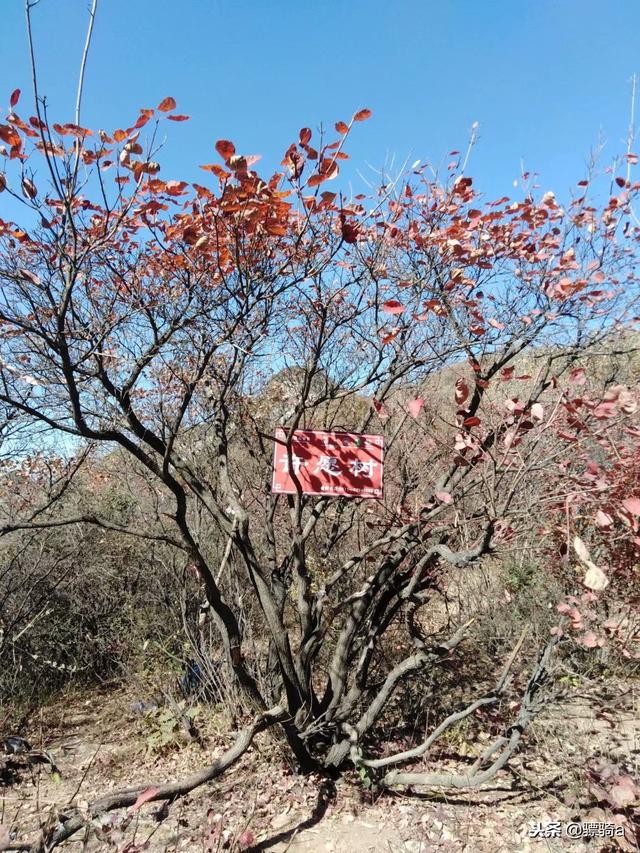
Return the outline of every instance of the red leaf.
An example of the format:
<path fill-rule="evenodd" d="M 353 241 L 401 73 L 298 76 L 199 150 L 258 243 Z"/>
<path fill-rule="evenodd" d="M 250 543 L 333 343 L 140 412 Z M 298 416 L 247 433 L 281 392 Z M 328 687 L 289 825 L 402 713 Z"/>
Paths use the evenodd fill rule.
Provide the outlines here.
<path fill-rule="evenodd" d="M 342 225 L 342 235 L 343 239 L 346 243 L 351 244 L 357 242 L 358 232 L 358 226 L 351 223 L 345 222 Z"/>
<path fill-rule="evenodd" d="M 481 422 L 480 418 L 476 416 L 472 416 L 467 418 L 463 422 L 463 426 L 470 428 L 476 426 L 480 426 Z"/>
<path fill-rule="evenodd" d="M 312 137 L 312 132 L 310 128 L 305 127 L 300 130 L 299 136 L 300 144 L 304 146 L 308 144 Z"/>
<path fill-rule="evenodd" d="M 544 417 L 544 409 L 542 404 L 535 402 L 531 407 L 531 415 L 534 420 L 539 422 L 543 421 Z"/>
<path fill-rule="evenodd" d="M 405 310 L 405 306 L 396 300 L 388 300 L 382 304 L 382 310 L 390 314 L 394 315 L 401 314 Z"/>
<path fill-rule="evenodd" d="M 12 147 L 21 145 L 21 138 L 17 131 L 12 127 L 8 125 L 0 125 L 0 140 L 1 140 Z"/>
<path fill-rule="evenodd" d="M 579 368 L 572 369 L 569 375 L 569 381 L 574 384 L 578 385 L 582 385 L 586 383 L 586 373 L 584 368 Z"/>
<path fill-rule="evenodd" d="M 340 121 L 339 121 L 335 124 L 335 128 L 337 132 L 343 135 L 347 133 L 349 129 L 349 128 L 344 122 Z"/>
<path fill-rule="evenodd" d="M 399 333 L 401 329 L 395 329 L 382 337 L 382 344 L 385 345 L 389 343 L 395 339 Z"/>
<path fill-rule="evenodd" d="M 609 528 L 613 526 L 613 518 L 608 514 L 601 510 L 598 510 L 595 516 L 595 521 L 598 526 L 604 529 Z"/>
<path fill-rule="evenodd" d="M 18 87 L 12 93 L 10 97 L 10 105 L 12 108 L 16 106 L 20 97 L 21 91 Z"/>
<path fill-rule="evenodd" d="M 255 843 L 255 838 L 251 830 L 247 829 L 241 835 L 238 842 L 240 846 L 240 849 L 244 851 L 254 847 Z"/>
<path fill-rule="evenodd" d="M 184 228 L 183 233 L 183 238 L 186 243 L 190 245 L 195 245 L 201 235 L 199 233 L 197 229 L 193 224 Z"/>
<path fill-rule="evenodd" d="M 501 381 L 509 381 L 512 377 L 516 367 L 511 366 L 502 369 L 501 374 Z"/>
<path fill-rule="evenodd" d="M 171 180 L 165 184 L 165 190 L 169 195 L 174 196 L 179 195 L 183 193 L 187 186 L 187 182 Z"/>
<path fill-rule="evenodd" d="M 640 517 L 640 498 L 632 496 L 623 500 L 622 504 L 625 509 L 632 514 Z"/>
<path fill-rule="evenodd" d="M 35 199 L 37 195 L 37 189 L 31 180 L 25 177 L 22 180 L 22 187 L 23 195 L 31 200 Z"/>
<path fill-rule="evenodd" d="M 457 405 L 461 405 L 465 402 L 469 395 L 469 388 L 465 381 L 461 378 L 456 381 L 455 401 Z"/>
<path fill-rule="evenodd" d="M 227 164 L 234 172 L 241 172 L 246 173 L 248 167 L 246 158 L 243 156 L 234 154 L 228 159 Z"/>
<path fill-rule="evenodd" d="M 607 402 L 603 402 L 597 405 L 593 411 L 593 415 L 595 418 L 600 420 L 614 417 L 616 413 L 616 404 L 612 400 Z"/>
<path fill-rule="evenodd" d="M 587 648 L 594 648 L 598 646 L 598 639 L 596 635 L 593 631 L 589 631 L 584 634 L 581 640 L 581 644 Z"/>
<path fill-rule="evenodd" d="M 227 140 L 218 140 L 215 145 L 216 150 L 225 161 L 228 161 L 230 157 L 234 155 L 236 150 L 234 144 Z"/>
<path fill-rule="evenodd" d="M 615 776 L 616 782 L 608 791 L 608 801 L 615 807 L 621 809 L 627 808 L 637 802 L 640 793 L 640 789 L 631 777 L 624 775 Z"/>
<path fill-rule="evenodd" d="M 132 128 L 139 129 L 145 126 L 148 122 L 150 117 L 145 114 L 141 114 L 138 118 Z"/>
<path fill-rule="evenodd" d="M 158 109 L 163 112 L 168 112 L 176 108 L 176 102 L 174 98 L 169 96 L 163 99 L 158 106 Z"/>
<path fill-rule="evenodd" d="M 384 420 L 388 418 L 388 411 L 385 405 L 381 402 L 374 398 L 373 399 L 373 406 L 380 419 Z"/>
<path fill-rule="evenodd" d="M 372 113 L 370 109 L 364 108 L 355 113 L 353 120 L 358 122 L 366 120 L 371 117 Z"/>
<path fill-rule="evenodd" d="M 416 398 L 408 403 L 407 408 L 409 412 L 413 418 L 417 418 L 419 415 L 423 407 L 425 402 L 423 398 Z"/>
<path fill-rule="evenodd" d="M 293 179 L 298 179 L 301 175 L 304 169 L 305 161 L 303 156 L 297 149 L 296 145 L 292 144 L 287 151 L 284 158 L 280 165 L 287 166 L 291 171 Z"/>
<path fill-rule="evenodd" d="M 209 171 L 213 173 L 222 180 L 228 179 L 230 177 L 230 173 L 224 170 L 220 165 L 216 164 L 209 164 L 200 166 L 200 168 L 206 171 Z"/>
<path fill-rule="evenodd" d="M 182 122 L 190 119 L 190 116 L 182 114 L 174 114 L 176 115 L 171 115 L 167 117 L 169 120 L 177 122 Z"/>
<path fill-rule="evenodd" d="M 334 178 L 338 172 L 338 165 L 334 157 L 328 157 L 321 160 L 319 164 L 318 171 L 328 179 Z"/>
<path fill-rule="evenodd" d="M 131 807 L 130 811 L 135 812 L 140 809 L 142 805 L 151 800 L 159 793 L 159 788 L 153 786 L 148 788 L 139 795 L 135 802 Z"/>

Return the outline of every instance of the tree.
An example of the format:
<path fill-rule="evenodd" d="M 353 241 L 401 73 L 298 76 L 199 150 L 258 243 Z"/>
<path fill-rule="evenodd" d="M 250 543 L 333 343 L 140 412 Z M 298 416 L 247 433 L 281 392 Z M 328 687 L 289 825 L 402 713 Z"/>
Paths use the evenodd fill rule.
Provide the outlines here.
<path fill-rule="evenodd" d="M 500 700 L 525 637 L 514 637 L 497 673 L 485 673 L 474 695 L 448 711 L 423 743 L 393 755 L 377 740 L 376 727 L 399 689 L 414 676 L 446 669 L 473 627 L 473 619 L 428 627 L 423 610 L 445 596 L 448 579 L 554 525 L 552 512 L 568 486 L 557 465 L 567 453 L 562 420 L 574 405 L 570 382 L 591 349 L 606 347 L 637 319 L 637 230 L 632 206 L 640 185 L 629 177 L 636 155 L 626 154 L 627 176 L 615 178 L 603 208 L 590 195 L 587 179 L 567 206 L 529 186 L 519 200 L 482 201 L 460 157 L 443 176 L 424 166 L 382 181 L 373 199 L 333 191 L 351 132 L 372 114 L 364 108 L 329 134 L 304 128 L 285 151 L 281 171 L 264 180 L 254 168 L 257 158 L 239 153 L 228 139 L 215 143 L 220 162 L 205 165 L 203 184 L 161 178 L 156 140 L 161 121 L 184 121 L 170 96 L 123 129 L 91 131 L 79 122 L 52 123 L 36 90 L 34 116 L 19 117 L 17 89 L 0 132 L 7 164 L 0 185 L 24 210 L 24 221 L 0 221 L 0 403 L 39 443 L 42 432 L 55 436 L 70 473 L 77 458 L 95 448 L 117 449 L 122 467 L 149 485 L 155 498 L 144 525 L 108 519 L 93 512 L 59 513 L 60 502 L 36 498 L 16 517 L 15 504 L 0 533 L 81 523 L 167 545 L 196 570 L 232 676 L 255 720 L 216 764 L 190 779 L 147 792 L 145 799 L 167 799 L 215 777 L 240 756 L 260 730 L 277 724 L 301 768 L 340 772 L 353 764 L 377 784 L 478 785 L 505 765 L 540 706 L 560 630 L 539 645 L 520 695 L 520 709 L 467 773 L 406 774 L 393 769 L 423 755 L 453 724 Z M 384 432 L 387 443 L 385 497 L 380 501 L 275 495 L 269 490 L 275 426 L 284 426 L 289 455 L 295 429 L 306 427 Z M 637 444 L 633 388 L 611 400 L 593 399 L 592 414 L 608 403 L 612 422 Z M 244 647 L 237 584 L 248 594 L 264 645 L 250 658 Z M 135 803 L 141 790 L 115 794 L 92 805 L 94 812 Z M 48 840 L 55 845 L 76 831 L 84 819 L 73 817 Z M 567 592 L 576 592 L 576 576 L 567 579 Z M 626 504 L 636 525 L 638 504 Z M 550 492 L 539 502 L 541 481 Z"/>

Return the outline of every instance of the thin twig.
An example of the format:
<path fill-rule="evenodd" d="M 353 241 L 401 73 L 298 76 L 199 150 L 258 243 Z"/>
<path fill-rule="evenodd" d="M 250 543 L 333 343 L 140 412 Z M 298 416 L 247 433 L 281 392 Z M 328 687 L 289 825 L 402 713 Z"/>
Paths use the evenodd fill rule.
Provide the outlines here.
<path fill-rule="evenodd" d="M 78 784 L 71 797 L 68 801 L 68 805 L 71 805 L 78 794 L 92 766 L 99 751 L 105 743 L 101 742 L 96 749 L 93 754 Z"/>
<path fill-rule="evenodd" d="M 80 114 L 85 72 L 88 55 L 90 47 L 98 0 L 93 0 L 92 6 L 89 15 L 89 21 L 85 43 L 83 51 L 80 69 L 77 93 L 75 115 L 75 122 L 79 127 L 80 121 Z"/>

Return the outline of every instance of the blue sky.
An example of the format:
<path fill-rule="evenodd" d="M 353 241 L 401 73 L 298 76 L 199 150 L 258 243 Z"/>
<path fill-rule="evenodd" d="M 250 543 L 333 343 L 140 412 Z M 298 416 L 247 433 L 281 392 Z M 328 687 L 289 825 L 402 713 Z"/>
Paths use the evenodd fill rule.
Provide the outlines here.
<path fill-rule="evenodd" d="M 240 152 L 263 154 L 266 171 L 276 165 L 300 128 L 349 119 L 354 110 L 367 105 L 374 117 L 360 126 L 347 148 L 356 166 L 369 175 L 366 163 L 379 166 L 391 157 L 446 163 L 448 150 L 464 148 L 473 122 L 479 122 L 480 138 L 469 167 L 478 187 L 490 195 L 519 194 L 512 188 L 523 161 L 527 170 L 540 172 L 540 185 L 561 195 L 581 177 L 591 148 L 603 138 L 606 155 L 621 151 L 629 120 L 630 76 L 640 69 L 640 1 L 532 0 L 459 0 L 435 3 L 430 0 L 360 0 L 292 3 L 284 0 L 182 0 L 100 0 L 87 77 L 83 125 L 111 129 L 131 123 L 141 106 L 155 106 L 163 96 L 172 95 L 191 122 L 166 125 L 171 137 L 160 157 L 164 179 L 212 180 L 196 165 L 219 161 L 213 147 L 217 138 L 231 138 Z M 42 90 L 49 96 L 50 115 L 59 121 L 72 121 L 77 73 L 89 0 L 41 0 L 33 13 Z M 1 101 L 17 86 L 29 95 L 30 82 L 22 0 L 4 0 L 0 37 Z M 356 192 L 364 189 L 355 171 L 349 171 Z M 20 113 L 32 112 L 22 101 Z"/>

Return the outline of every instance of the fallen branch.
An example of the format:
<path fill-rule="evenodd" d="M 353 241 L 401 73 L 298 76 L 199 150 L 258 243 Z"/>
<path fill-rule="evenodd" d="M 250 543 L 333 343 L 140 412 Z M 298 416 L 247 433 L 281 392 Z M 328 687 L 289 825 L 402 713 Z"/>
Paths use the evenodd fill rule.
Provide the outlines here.
<path fill-rule="evenodd" d="M 249 748 L 256 734 L 277 723 L 285 721 L 288 715 L 283 706 L 277 706 L 257 716 L 253 723 L 239 733 L 234 743 L 212 764 L 179 781 L 163 784 L 138 787 L 117 791 L 90 803 L 84 814 L 76 814 L 65 820 L 46 837 L 25 848 L 24 842 L 17 842 L 5 850 L 21 850 L 30 849 L 32 853 L 40 853 L 52 850 L 80 830 L 87 822 L 102 814 L 116 809 L 134 806 L 141 795 L 145 794 L 144 802 L 167 801 L 183 796 L 220 775 L 240 758 Z"/>

